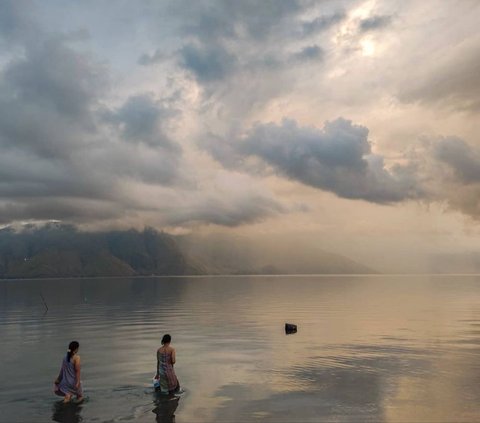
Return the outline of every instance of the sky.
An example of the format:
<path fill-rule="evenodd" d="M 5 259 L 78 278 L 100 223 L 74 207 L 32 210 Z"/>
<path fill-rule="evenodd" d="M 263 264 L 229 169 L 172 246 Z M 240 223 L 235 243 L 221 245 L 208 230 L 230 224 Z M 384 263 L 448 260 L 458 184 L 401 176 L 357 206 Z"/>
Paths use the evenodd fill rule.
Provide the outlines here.
<path fill-rule="evenodd" d="M 298 0 L 154 1 L 43 1 L 3 0 L 0 4 L 0 225 L 57 220 L 90 230 L 150 226 L 175 234 L 219 234 L 291 244 L 293 248 L 320 248 L 346 256 L 385 272 L 425 271 L 432 256 L 476 254 L 480 230 L 480 33 L 480 4 L 477 0 L 413 1 L 302 1 Z"/>

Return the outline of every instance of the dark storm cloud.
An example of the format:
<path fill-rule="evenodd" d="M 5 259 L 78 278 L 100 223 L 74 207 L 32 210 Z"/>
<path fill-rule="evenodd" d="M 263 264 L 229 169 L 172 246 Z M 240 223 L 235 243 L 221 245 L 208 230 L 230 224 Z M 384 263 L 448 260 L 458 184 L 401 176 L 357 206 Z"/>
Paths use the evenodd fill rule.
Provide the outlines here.
<path fill-rule="evenodd" d="M 201 45 L 187 44 L 180 51 L 180 65 L 189 71 L 193 73 L 197 80 L 201 82 L 208 82 L 220 80 L 232 72 L 235 67 L 237 61 L 236 57 L 228 52 L 222 46 L 208 45 Z"/>
<path fill-rule="evenodd" d="M 68 200 L 60 198 L 34 198 L 17 201 L 6 202 L 0 202 L 0 224 L 7 224 L 13 221 L 17 221 L 34 219 L 39 220 L 61 220 L 73 222 L 84 222 L 104 220 L 123 217 L 128 213 L 127 207 L 119 207 L 118 203 L 104 200 L 95 200 L 70 198 Z"/>
<path fill-rule="evenodd" d="M 12 148 L 25 148 L 47 157 L 68 156 L 72 150 L 82 146 L 82 141 L 78 138 L 81 132 L 94 130 L 91 110 L 101 94 L 105 79 L 102 67 L 95 64 L 87 56 L 77 53 L 56 37 L 37 41 L 34 45 L 27 45 L 24 57 L 12 60 L 5 68 L 0 76 L 0 145 L 8 146 Z"/>
<path fill-rule="evenodd" d="M 95 167 L 88 169 L 80 164 L 80 160 L 68 161 L 57 159 L 39 157 L 33 154 L 19 150 L 6 150 L 0 156 L 0 198 L 8 198 L 57 197 L 102 198 L 115 198 L 116 190 L 111 177 Z M 91 162 L 85 157 L 88 168 Z"/>
<path fill-rule="evenodd" d="M 270 166 L 279 174 L 313 187 L 332 192 L 343 198 L 358 199 L 379 203 L 387 203 L 401 201 L 419 196 L 411 170 L 399 165 L 387 171 L 382 157 L 372 154 L 368 136 L 368 129 L 362 126 L 355 125 L 350 121 L 341 118 L 331 122 L 327 122 L 322 130 L 309 127 L 299 127 L 294 120 L 284 120 L 281 125 L 273 124 L 256 124 L 242 140 L 237 140 L 236 144 L 212 142 L 207 147 L 216 159 L 228 166 L 242 166 L 245 159 L 253 156 Z"/>
<path fill-rule="evenodd" d="M 365 32 L 382 29 L 390 25 L 392 21 L 392 16 L 384 15 L 375 15 L 365 19 L 360 20 L 359 28 L 360 32 Z"/>
<path fill-rule="evenodd" d="M 105 113 L 105 118 L 110 122 L 117 125 L 124 139 L 135 143 L 142 142 L 152 147 L 161 147 L 173 153 L 180 153 L 181 149 L 179 145 L 169 139 L 162 127 L 169 119 L 177 115 L 176 111 L 170 107 L 167 107 L 158 102 L 149 94 L 139 94 L 128 98 L 122 106 L 113 111 L 109 111 Z"/>
<path fill-rule="evenodd" d="M 108 69 L 94 60 L 91 56 L 76 49 L 69 43 L 81 41 L 77 35 L 57 33 L 53 35 L 38 31 L 36 40 L 21 33 L 21 25 L 16 23 L 17 31 L 8 30 L 7 35 L 22 47 L 21 53 L 14 52 L 6 61 L 0 75 L 0 211 L 3 223 L 20 219 L 69 219 L 75 221 L 102 220 L 141 210 L 143 206 L 132 200 L 122 185 L 126 180 L 169 186 L 185 181 L 180 165 L 181 149 L 167 134 L 166 122 L 177 113 L 174 109 L 146 95 L 130 96 L 120 108 L 106 112 L 118 136 L 109 131 L 105 121 L 105 106 L 101 106 L 108 92 Z M 22 22 L 23 9 L 15 4 L 16 20 Z"/>
<path fill-rule="evenodd" d="M 96 99 L 102 88 L 103 81 L 100 67 L 96 67 L 88 58 L 75 52 L 70 48 L 59 38 L 50 38 L 33 47 L 28 47 L 25 58 L 15 61 L 8 66 L 4 73 L 5 82 L 12 88 L 15 99 L 29 104 L 33 104 L 41 108 L 51 109 L 60 114 L 64 114 L 75 119 L 85 119 L 92 104 Z"/>

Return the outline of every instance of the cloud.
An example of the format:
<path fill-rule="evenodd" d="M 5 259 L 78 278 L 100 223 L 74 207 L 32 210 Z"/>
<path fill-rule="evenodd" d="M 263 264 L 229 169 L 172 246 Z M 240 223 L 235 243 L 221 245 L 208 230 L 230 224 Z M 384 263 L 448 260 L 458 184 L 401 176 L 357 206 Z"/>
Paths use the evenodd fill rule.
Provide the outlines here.
<path fill-rule="evenodd" d="M 127 181 L 164 186 L 189 185 L 188 172 L 183 170 L 181 163 L 182 149 L 171 137 L 169 123 L 172 117 L 179 115 L 168 99 L 160 101 L 147 94 L 139 94 L 128 97 L 120 107 L 108 109 L 104 104 L 108 97 L 109 69 L 94 60 L 92 56 L 70 45 L 73 36 L 66 34 L 46 34 L 40 31 L 36 40 L 19 37 L 15 40 L 23 47 L 23 54 L 10 57 L 0 72 L 0 208 L 3 222 L 18 219 L 65 219 L 78 222 L 111 219 L 144 209 L 144 205 L 124 189 Z"/>
<path fill-rule="evenodd" d="M 33 20 L 31 15 L 32 9 L 31 4 L 24 1 L 12 0 L 3 0 L 0 5 L 0 43 L 11 48 L 12 45 L 16 46 L 24 40 L 33 38 L 40 30 Z"/>
<path fill-rule="evenodd" d="M 416 102 L 424 104 L 435 104 L 457 110 L 463 111 L 468 110 L 474 112 L 480 110 L 480 38 L 463 40 L 457 45 L 447 45 L 441 47 L 430 55 L 422 59 L 411 71 L 408 78 L 401 81 L 397 95 L 400 100 L 407 103 Z"/>
<path fill-rule="evenodd" d="M 261 2 L 250 0 L 239 1 L 233 0 L 219 2 L 213 1 L 185 2 L 177 2 L 176 13 L 183 19 L 182 32 L 187 36 L 193 37 L 207 44 L 215 40 L 226 38 L 226 39 L 243 38 L 260 41 L 275 36 L 284 29 L 292 17 L 301 12 L 303 8 L 302 3 L 297 0 L 287 0 L 280 2 L 273 0 L 265 0 Z"/>
<path fill-rule="evenodd" d="M 441 137 L 429 143 L 424 153 L 425 161 L 422 171 L 425 175 L 423 178 L 428 181 L 428 187 L 432 200 L 445 204 L 452 210 L 456 210 L 476 220 L 480 220 L 480 179 L 480 149 L 467 143 L 459 137 Z"/>
<path fill-rule="evenodd" d="M 453 176 L 459 183 L 468 184 L 480 183 L 480 151 L 470 146 L 464 141 L 455 137 L 446 137 L 438 140 L 433 147 L 433 157 L 438 161 L 448 166 L 453 172 Z"/>
<path fill-rule="evenodd" d="M 317 45 L 312 45 L 304 48 L 297 53 L 295 53 L 293 57 L 298 60 L 303 61 L 316 60 L 320 60 L 324 57 L 324 52 L 322 48 L 321 48 Z"/>
<path fill-rule="evenodd" d="M 392 16 L 386 15 L 374 15 L 360 21 L 359 28 L 360 32 L 365 32 L 377 30 L 382 29 L 389 26 L 392 21 Z"/>
<path fill-rule="evenodd" d="M 303 36 L 310 36 L 326 30 L 339 23 L 345 19 L 346 15 L 344 12 L 337 12 L 331 15 L 323 15 L 316 18 L 310 21 L 306 21 L 302 23 L 302 32 Z"/>
<path fill-rule="evenodd" d="M 178 65 L 189 72 L 202 89 L 203 99 L 221 108 L 224 118 L 241 119 L 254 108 L 258 109 L 285 91 L 292 90 L 296 83 L 295 69 L 322 63 L 325 56 L 324 49 L 315 36 L 319 31 L 326 30 L 342 20 L 345 14 L 335 10 L 336 6 L 328 5 L 322 8 L 324 14 L 312 20 L 306 20 L 305 16 L 311 13 L 312 4 L 292 0 L 279 3 L 268 1 L 258 2 L 244 1 L 211 2 L 205 1 L 192 3 L 185 11 L 175 7 L 176 15 L 181 21 L 180 32 L 185 38 L 184 45 L 176 51 Z M 157 62 L 157 53 L 142 56 L 142 63 L 148 64 Z"/>
<path fill-rule="evenodd" d="M 117 97 L 113 107 L 110 95 L 111 69 L 101 64 L 79 47 L 86 39 L 62 33 L 48 34 L 40 32 L 36 40 L 17 38 L 19 45 L 23 46 L 23 54 L 9 56 L 0 73 L 0 204 L 1 224 L 17 220 L 41 220 L 56 219 L 79 223 L 109 221 L 150 222 L 157 225 L 213 224 L 232 226 L 255 222 L 284 211 L 283 207 L 264 189 L 250 190 L 237 189 L 238 193 L 232 194 L 229 189 L 209 186 L 208 180 L 202 180 L 200 187 L 195 180 L 198 176 L 194 160 L 185 161 L 183 149 L 175 138 L 176 127 L 181 124 L 182 117 L 177 104 L 180 100 L 176 94 L 166 96 L 135 90 L 125 98 Z M 201 57 L 191 56 L 191 64 L 202 78 L 209 77 L 201 74 Z"/>
<path fill-rule="evenodd" d="M 480 150 L 457 137 L 443 137 L 432 140 L 419 149 L 415 155 L 404 154 L 400 160 L 387 167 L 384 157 L 373 153 L 368 138 L 368 129 L 339 117 L 336 121 L 327 122 L 322 129 L 300 126 L 293 120 L 284 119 L 281 123 L 256 124 L 241 137 L 228 141 L 213 137 L 203 145 L 214 157 L 226 167 L 260 175 L 268 174 L 269 169 L 281 176 L 321 190 L 331 192 L 342 198 L 359 199 L 378 204 L 389 204 L 411 200 L 417 200 L 427 203 L 436 202 L 446 204 L 451 208 L 478 220 L 480 215 Z"/>
<path fill-rule="evenodd" d="M 258 194 L 246 193 L 232 198 L 209 195 L 196 203 L 190 204 L 189 207 L 180 207 L 165 214 L 166 218 L 165 222 L 170 225 L 188 225 L 194 223 L 223 225 L 221 226 L 233 227 L 262 221 L 269 217 L 271 217 L 288 211 L 280 205 L 278 201 L 267 197 L 263 194 Z"/>
<path fill-rule="evenodd" d="M 153 42 L 153 46 L 135 60 L 148 71 L 162 72 L 167 67 L 178 79 L 186 77 L 190 93 L 194 93 L 194 104 L 186 105 L 194 108 L 200 126 L 205 125 L 195 135 L 195 141 L 204 143 L 205 133 L 213 132 L 227 138 L 238 129 L 251 124 L 251 118 L 282 97 L 295 92 L 297 86 L 306 83 L 305 73 L 315 74 L 315 79 L 321 81 L 326 73 L 331 50 L 326 50 L 336 26 L 347 16 L 341 5 L 326 3 L 320 7 L 310 2 L 291 0 L 281 2 L 269 1 L 203 1 L 196 2 L 174 2 L 168 6 L 168 26 L 175 34 L 175 38 L 167 42 L 161 33 Z M 157 15 L 158 22 L 163 22 L 164 16 Z M 323 31 L 322 38 L 318 35 Z"/>
<path fill-rule="evenodd" d="M 176 15 L 181 19 L 180 32 L 187 40 L 177 53 L 179 65 L 191 73 L 200 84 L 208 84 L 211 90 L 213 83 L 221 82 L 231 76 L 241 72 L 243 68 L 251 69 L 267 62 L 258 59 L 264 56 L 274 56 L 266 51 L 259 55 L 254 51 L 252 42 L 263 44 L 264 48 L 271 43 L 275 46 L 291 32 L 290 28 L 298 13 L 304 8 L 298 0 L 288 0 L 280 3 L 269 0 L 258 2 L 248 0 L 240 2 L 230 0 L 223 2 L 213 2 L 205 1 L 189 3 L 187 9 L 182 2 L 174 8 Z M 156 52 L 153 56 L 144 55 L 141 59 L 143 64 L 149 64 L 158 61 Z"/>
<path fill-rule="evenodd" d="M 88 132 L 94 129 L 94 119 L 92 112 L 102 93 L 107 78 L 102 66 L 96 64 L 86 55 L 78 53 L 69 47 L 58 37 L 40 40 L 34 45 L 27 45 L 24 57 L 11 60 L 2 71 L 0 82 L 0 145 L 16 148 L 26 148 L 46 157 L 67 157 L 73 150 L 85 144 L 77 136 L 84 131 Z"/>
<path fill-rule="evenodd" d="M 180 146 L 172 140 L 168 138 L 163 128 L 170 119 L 178 115 L 177 111 L 171 107 L 162 104 L 154 99 L 152 95 L 148 94 L 138 94 L 128 98 L 120 107 L 115 110 L 105 112 L 105 117 L 107 121 L 116 125 L 125 140 L 136 143 L 141 142 L 146 144 L 153 148 L 160 147 L 170 151 L 171 152 L 180 154 L 181 150 Z"/>
<path fill-rule="evenodd" d="M 58 113 L 77 118 L 85 118 L 90 108 L 97 98 L 105 81 L 103 77 L 101 67 L 95 64 L 86 56 L 73 51 L 60 38 L 54 37 L 45 40 L 35 47 L 29 47 L 25 58 L 15 61 L 8 66 L 4 73 L 5 82 L 11 86 L 15 99 L 44 108 L 51 109 Z"/>
<path fill-rule="evenodd" d="M 245 136 L 231 144 L 210 142 L 206 146 L 216 159 L 228 166 L 235 167 L 245 166 L 244 161 L 249 157 L 255 157 L 281 175 L 309 186 L 332 192 L 340 197 L 352 199 L 360 199 L 377 203 L 391 203 L 417 197 L 418 193 L 414 178 L 408 168 L 398 165 L 389 170 L 385 166 L 383 158 L 372 153 L 368 137 L 368 129 L 344 119 L 340 118 L 331 122 L 327 122 L 322 130 L 311 127 L 301 127 L 293 120 L 284 119 L 280 125 L 274 123 L 264 124 L 257 124 L 250 129 Z"/>
<path fill-rule="evenodd" d="M 189 71 L 201 82 L 210 82 L 223 79 L 235 69 L 236 59 L 234 55 L 230 54 L 227 50 L 222 47 L 213 45 L 201 45 L 187 44 L 180 51 L 180 65 Z"/>
<path fill-rule="evenodd" d="M 57 196 L 62 198 L 73 197 L 99 199 L 113 199 L 117 193 L 114 179 L 97 167 L 89 168 L 90 160 L 86 157 L 87 166 L 83 166 L 80 162 L 40 157 L 27 151 L 17 150 L 5 150 L 0 156 L 0 197 L 9 199 L 22 198 L 26 200 L 30 198 L 43 197 L 50 199 Z"/>
<path fill-rule="evenodd" d="M 72 199 L 66 201 L 60 198 L 46 199 L 48 198 L 39 198 L 26 201 L 4 202 L 0 200 L 0 223 L 7 224 L 13 221 L 44 220 L 59 220 L 82 223 L 94 221 L 109 220 L 117 218 L 125 217 L 126 209 L 119 208 L 117 203 L 104 200 Z"/>
<path fill-rule="evenodd" d="M 448 123 L 420 120 L 437 107 L 473 112 L 479 109 L 479 39 L 475 32 L 475 6 L 468 7 L 406 4 L 399 5 L 350 2 L 270 1 L 178 1 L 168 3 L 122 4 L 107 23 L 98 10 L 69 2 L 64 8 L 53 8 L 49 2 L 4 1 L 0 7 L 0 126 L 0 203 L 7 217 L 45 217 L 50 209 L 52 216 L 95 222 L 96 209 L 100 220 L 127 218 L 182 225 L 211 223 L 234 226 L 290 212 L 289 205 L 312 190 L 291 194 L 286 179 L 343 197 L 387 205 L 410 200 L 437 201 L 476 218 L 480 154 L 468 132 L 475 131 L 473 116 L 466 113 L 448 117 Z M 462 134 L 469 142 L 453 137 L 439 138 L 423 149 L 419 157 L 408 156 L 397 146 L 417 143 L 414 131 L 420 128 L 443 133 Z M 236 192 L 218 186 L 214 175 L 221 170 L 228 181 L 237 171 L 252 176 L 235 185 Z M 344 119 L 332 120 L 320 128 L 305 125 L 333 118 L 340 113 L 374 129 L 378 150 L 371 146 L 368 129 Z M 428 107 L 413 122 L 410 103 Z M 395 116 L 411 139 L 395 135 Z M 401 99 L 394 106 L 376 113 L 394 98 Z M 220 164 L 196 150 L 199 146 L 210 153 Z M 256 190 L 238 191 L 241 184 L 257 186 Z M 97 5 L 106 14 L 108 5 Z M 313 211 L 320 200 L 312 199 Z M 444 26 L 453 15 L 452 26 Z M 274 173 L 278 178 L 263 178 Z"/>
<path fill-rule="evenodd" d="M 145 66 L 152 65 L 161 62 L 166 59 L 166 55 L 160 50 L 158 49 L 152 54 L 148 54 L 146 53 L 142 54 L 138 60 L 138 64 Z"/>
<path fill-rule="evenodd" d="M 221 169 L 217 169 L 215 173 L 208 178 L 203 177 L 196 187 L 188 191 L 178 192 L 174 190 L 165 190 L 154 210 L 158 221 L 163 225 L 173 226 L 186 228 L 210 224 L 233 227 L 260 222 L 273 217 L 298 210 L 298 206 L 291 206 L 288 201 L 278 198 L 266 187 L 251 176 L 238 172 L 233 172 Z"/>

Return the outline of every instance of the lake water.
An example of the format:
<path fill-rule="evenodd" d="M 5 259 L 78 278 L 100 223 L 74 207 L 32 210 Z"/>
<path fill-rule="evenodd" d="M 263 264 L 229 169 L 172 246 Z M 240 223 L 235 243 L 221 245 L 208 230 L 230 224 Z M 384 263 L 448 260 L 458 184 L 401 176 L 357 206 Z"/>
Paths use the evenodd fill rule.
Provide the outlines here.
<path fill-rule="evenodd" d="M 0 421 L 17 422 L 137 422 L 265 421 L 269 422 L 368 421 L 400 422 L 411 421 L 480 421 L 480 277 L 440 276 L 325 276 L 321 277 L 234 277 L 0 281 Z M 70 340 L 79 340 L 84 390 L 89 399 L 82 405 L 61 405 L 52 392 L 52 385 Z M 177 352 L 176 373 L 185 392 L 179 399 L 167 400 L 152 393 L 151 382 L 156 366 L 156 350 L 164 333 L 171 333 Z M 298 333 L 291 335 L 284 334 L 285 321 L 298 324 Z M 49 309 L 47 313 L 40 294 L 44 297 Z"/>

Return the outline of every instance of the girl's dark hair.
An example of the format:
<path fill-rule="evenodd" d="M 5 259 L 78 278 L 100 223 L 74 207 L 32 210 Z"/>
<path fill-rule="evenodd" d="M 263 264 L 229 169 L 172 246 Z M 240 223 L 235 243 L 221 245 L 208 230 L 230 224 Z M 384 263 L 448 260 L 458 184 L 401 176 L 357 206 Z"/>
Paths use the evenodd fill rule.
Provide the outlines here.
<path fill-rule="evenodd" d="M 171 341 L 171 336 L 169 334 L 165 334 L 162 338 L 161 344 L 164 345 L 162 344 L 170 343 Z"/>
<path fill-rule="evenodd" d="M 76 341 L 71 341 L 68 347 L 67 356 L 67 361 L 70 362 L 70 360 L 73 354 L 73 352 L 79 348 L 79 343 Z"/>

